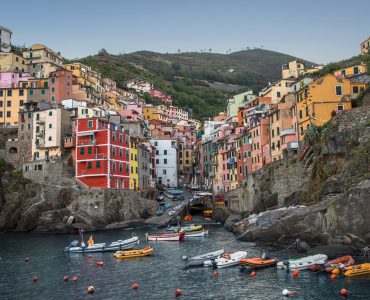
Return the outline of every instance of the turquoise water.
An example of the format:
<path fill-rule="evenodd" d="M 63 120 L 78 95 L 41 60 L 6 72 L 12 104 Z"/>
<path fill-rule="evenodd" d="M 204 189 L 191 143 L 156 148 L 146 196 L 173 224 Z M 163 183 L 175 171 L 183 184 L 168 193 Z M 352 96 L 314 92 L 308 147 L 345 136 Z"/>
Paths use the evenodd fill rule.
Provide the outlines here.
<path fill-rule="evenodd" d="M 247 250 L 250 256 L 260 255 L 264 250 L 253 244 L 236 241 L 233 235 L 219 226 L 209 226 L 209 238 L 197 240 L 189 240 L 183 243 L 161 243 L 149 242 L 155 249 L 154 256 L 128 260 L 116 260 L 111 253 L 93 254 L 93 258 L 78 254 L 72 255 L 63 253 L 62 249 L 78 236 L 68 235 L 10 234 L 0 234 L 0 299 L 174 299 L 175 289 L 180 288 L 184 294 L 178 299 L 287 299 L 280 294 L 284 288 L 297 291 L 297 296 L 293 299 L 342 299 L 337 292 L 343 287 L 350 291 L 350 296 L 346 299 L 370 299 L 370 276 L 347 278 L 342 277 L 332 281 L 327 274 L 302 271 L 297 278 L 293 278 L 287 271 L 270 268 L 257 271 L 256 277 L 251 277 L 248 271 L 242 271 L 237 267 L 219 269 L 219 276 L 213 277 L 211 268 L 196 268 L 185 270 L 183 262 L 180 258 L 184 255 L 195 255 L 223 248 L 227 251 Z M 137 228 L 133 230 L 119 230 L 94 234 L 95 242 L 106 242 L 130 237 L 133 231 L 142 238 L 141 246 L 148 245 L 144 240 L 144 232 L 159 232 L 153 228 Z M 78 282 L 63 282 L 64 275 L 79 277 Z M 89 285 L 95 286 L 95 295 L 88 295 L 86 290 Z M 137 291 L 131 288 L 134 281 L 140 285 Z M 96 261 L 104 261 L 104 267 L 96 267 Z M 35 284 L 31 279 L 35 274 L 40 278 Z M 28 263 L 23 262 L 26 255 L 31 259 Z M 289 254 L 285 254 L 281 259 L 289 258 Z"/>

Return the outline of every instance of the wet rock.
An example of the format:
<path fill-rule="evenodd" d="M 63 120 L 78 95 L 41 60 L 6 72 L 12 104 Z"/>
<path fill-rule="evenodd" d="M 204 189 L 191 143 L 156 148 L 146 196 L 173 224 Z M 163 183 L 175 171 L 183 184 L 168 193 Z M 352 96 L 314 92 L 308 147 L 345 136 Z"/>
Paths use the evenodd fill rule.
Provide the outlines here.
<path fill-rule="evenodd" d="M 299 241 L 296 246 L 296 250 L 300 253 L 305 253 L 311 248 L 307 243 L 303 241 Z"/>
<path fill-rule="evenodd" d="M 242 219 L 242 216 L 239 214 L 231 214 L 226 220 L 224 224 L 224 226 L 228 231 L 232 231 L 234 226 L 238 222 Z"/>

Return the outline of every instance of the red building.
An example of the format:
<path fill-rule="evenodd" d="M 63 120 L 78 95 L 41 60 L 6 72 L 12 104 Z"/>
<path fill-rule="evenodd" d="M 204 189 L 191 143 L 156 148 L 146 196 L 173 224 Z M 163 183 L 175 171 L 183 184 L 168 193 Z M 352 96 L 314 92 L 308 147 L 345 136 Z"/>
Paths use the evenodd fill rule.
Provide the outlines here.
<path fill-rule="evenodd" d="M 78 119 L 76 130 L 76 178 L 90 188 L 104 188 L 129 189 L 130 164 L 129 159 L 130 155 L 129 151 L 130 139 L 128 132 L 124 130 L 122 125 L 116 125 L 102 119 L 96 118 L 88 118 L 84 119 Z"/>
<path fill-rule="evenodd" d="M 61 101 L 67 99 L 71 99 L 72 97 L 72 72 L 69 71 L 65 69 L 61 69 L 50 73 L 49 82 L 48 81 L 50 93 L 50 98 L 52 103 L 56 103 L 61 104 Z"/>

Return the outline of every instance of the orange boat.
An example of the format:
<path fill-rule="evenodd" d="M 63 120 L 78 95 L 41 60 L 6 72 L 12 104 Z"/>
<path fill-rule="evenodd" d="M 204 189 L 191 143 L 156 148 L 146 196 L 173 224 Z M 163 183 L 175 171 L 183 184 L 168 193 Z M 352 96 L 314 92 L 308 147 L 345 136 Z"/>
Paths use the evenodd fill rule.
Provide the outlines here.
<path fill-rule="evenodd" d="M 256 269 L 263 268 L 267 267 L 274 266 L 278 263 L 278 260 L 276 258 L 270 259 L 265 259 L 258 257 L 254 257 L 256 258 L 251 258 L 241 259 L 240 262 L 240 266 L 245 267 L 253 268 Z"/>
<path fill-rule="evenodd" d="M 353 266 L 355 263 L 355 259 L 354 261 L 353 257 L 348 255 L 349 256 L 344 256 L 333 260 L 327 261 L 328 262 L 324 265 L 326 273 L 327 272 L 331 272 L 335 269 L 343 269 L 344 267 Z"/>

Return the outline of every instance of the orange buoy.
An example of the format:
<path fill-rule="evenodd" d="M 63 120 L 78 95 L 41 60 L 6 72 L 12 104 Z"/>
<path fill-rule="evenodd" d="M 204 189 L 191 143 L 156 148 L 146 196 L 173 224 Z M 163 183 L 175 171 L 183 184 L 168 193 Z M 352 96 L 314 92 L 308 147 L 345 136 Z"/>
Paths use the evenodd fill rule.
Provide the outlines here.
<path fill-rule="evenodd" d="M 68 281 L 69 277 L 70 276 L 64 276 L 63 279 L 64 281 Z"/>
<path fill-rule="evenodd" d="M 210 274 L 214 277 L 215 277 L 219 275 L 220 274 L 216 271 L 215 271 Z"/>
<path fill-rule="evenodd" d="M 181 289 L 176 289 L 175 294 L 176 298 L 177 297 L 181 296 L 183 292 L 182 291 Z"/>
<path fill-rule="evenodd" d="M 24 260 L 25 262 L 29 262 L 29 257 L 25 257 Z"/>
<path fill-rule="evenodd" d="M 37 282 L 38 280 L 38 276 L 33 276 L 32 278 L 33 282 Z"/>
<path fill-rule="evenodd" d="M 292 271 L 293 278 L 294 277 L 298 277 L 299 273 L 299 270 L 296 270 Z"/>
<path fill-rule="evenodd" d="M 102 267 L 104 264 L 104 262 L 96 262 L 96 265 Z"/>
<path fill-rule="evenodd" d="M 346 296 L 348 295 L 348 290 L 344 289 L 341 289 L 339 293 L 341 294 L 339 295 Z"/>
<path fill-rule="evenodd" d="M 250 276 L 254 277 L 255 275 L 256 277 L 256 271 L 252 271 L 250 274 Z"/>
<path fill-rule="evenodd" d="M 87 290 L 89 294 L 93 294 L 95 291 L 95 290 L 94 286 L 89 286 L 87 289 Z"/>
<path fill-rule="evenodd" d="M 76 277 L 74 277 L 73 276 L 72 281 L 77 282 L 78 280 L 78 278 Z"/>
<path fill-rule="evenodd" d="M 332 274 L 339 275 L 340 273 L 340 269 L 336 268 L 332 270 Z"/>
<path fill-rule="evenodd" d="M 138 289 L 139 286 L 138 285 L 135 281 L 132 286 L 132 289 Z"/>
<path fill-rule="evenodd" d="M 334 280 L 335 278 L 336 280 L 337 275 L 335 274 L 331 274 L 330 278 Z"/>

